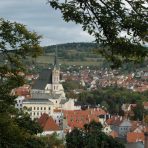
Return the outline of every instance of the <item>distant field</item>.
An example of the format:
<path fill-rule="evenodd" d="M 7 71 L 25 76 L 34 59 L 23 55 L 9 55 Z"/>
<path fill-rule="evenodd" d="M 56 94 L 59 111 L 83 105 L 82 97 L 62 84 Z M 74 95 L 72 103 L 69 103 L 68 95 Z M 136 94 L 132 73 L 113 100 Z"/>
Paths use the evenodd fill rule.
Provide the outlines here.
<path fill-rule="evenodd" d="M 59 57 L 58 62 L 59 60 L 59 64 L 74 65 L 80 65 L 85 66 L 89 65 L 87 66 L 92 65 L 97 66 L 98 65 L 99 66 L 102 62 L 99 61 L 99 63 L 96 58 L 92 59 L 94 58 L 88 58 L 87 61 L 74 60 L 72 61 L 65 59 L 60 59 Z M 48 55 L 44 55 L 46 56 L 40 56 L 36 58 L 36 62 L 42 64 L 50 64 L 54 62 L 54 56 Z"/>

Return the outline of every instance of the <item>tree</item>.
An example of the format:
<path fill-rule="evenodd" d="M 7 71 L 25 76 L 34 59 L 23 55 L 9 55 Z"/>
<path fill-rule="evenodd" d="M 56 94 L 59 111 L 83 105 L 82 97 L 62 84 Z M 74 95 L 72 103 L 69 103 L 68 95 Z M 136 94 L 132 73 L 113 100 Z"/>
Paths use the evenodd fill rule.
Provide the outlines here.
<path fill-rule="evenodd" d="M 66 22 L 72 21 L 78 24 L 81 24 L 84 31 L 87 31 L 89 34 L 94 36 L 96 41 L 101 49 L 98 51 L 110 61 L 114 63 L 114 66 L 120 66 L 122 62 L 126 62 L 131 61 L 137 62 L 142 61 L 148 54 L 148 50 L 144 45 L 148 40 L 148 36 L 147 38 L 148 33 L 147 4 L 148 4 L 147 0 L 65 0 L 65 2 L 58 0 L 47 0 L 53 8 L 61 11 L 63 18 Z"/>
<path fill-rule="evenodd" d="M 48 145 L 48 148 L 64 148 L 63 140 L 59 139 L 57 133 L 53 133 L 52 135 L 49 135 L 45 137 L 45 140 Z"/>
<path fill-rule="evenodd" d="M 101 103 L 101 107 L 106 108 L 104 109 L 108 110 L 109 106 L 106 101 L 102 101 Z"/>
<path fill-rule="evenodd" d="M 111 137 L 106 135 L 101 131 L 102 129 L 102 125 L 99 123 L 95 123 L 97 122 L 93 121 L 89 124 L 84 125 L 84 129 L 78 129 L 76 128 L 71 131 L 71 132 L 66 135 L 66 144 L 67 148 L 98 148 L 98 147 L 101 148 L 124 148 L 124 145 L 119 142 Z"/>
<path fill-rule="evenodd" d="M 0 147 L 7 148 L 7 147 L 16 148 L 23 148 L 28 147 L 32 148 L 39 147 L 44 147 L 45 143 L 42 139 L 36 136 L 37 132 L 41 132 L 41 129 L 36 121 L 31 121 L 30 117 L 22 112 L 20 112 L 16 109 L 14 107 L 15 101 L 13 100 L 17 97 L 15 96 L 11 96 L 11 90 L 19 86 L 23 85 L 24 81 L 23 77 L 19 76 L 17 72 L 24 71 L 25 67 L 23 63 L 23 59 L 27 57 L 25 56 L 29 56 L 36 57 L 40 52 L 41 54 L 41 48 L 39 45 L 39 40 L 42 36 L 38 36 L 35 32 L 31 32 L 27 30 L 27 29 L 24 25 L 13 22 L 7 21 L 1 18 L 0 21 L 0 89 L 0 143 Z"/>
<path fill-rule="evenodd" d="M 135 108 L 133 108 L 134 115 L 133 119 L 134 117 L 134 120 L 138 120 L 142 121 L 143 119 L 144 109 L 143 104 L 139 103 L 138 102 Z"/>

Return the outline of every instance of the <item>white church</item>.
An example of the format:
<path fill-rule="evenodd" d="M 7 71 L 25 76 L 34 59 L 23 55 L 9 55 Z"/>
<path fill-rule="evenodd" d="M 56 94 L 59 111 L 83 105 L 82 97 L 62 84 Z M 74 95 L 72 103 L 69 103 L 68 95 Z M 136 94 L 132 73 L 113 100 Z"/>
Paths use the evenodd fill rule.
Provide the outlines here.
<path fill-rule="evenodd" d="M 45 69 L 40 73 L 38 78 L 33 85 L 31 91 L 31 98 L 29 99 L 24 99 L 22 103 L 22 108 L 26 109 L 29 113 L 32 119 L 39 118 L 43 113 L 47 113 L 49 116 L 53 116 L 54 114 L 54 110 L 79 110 L 80 108 L 79 106 L 75 106 L 74 103 L 74 99 L 67 99 L 65 96 L 64 90 L 62 84 L 60 84 L 60 68 L 58 63 L 57 54 L 57 49 L 55 53 L 54 65 L 52 69 Z"/>

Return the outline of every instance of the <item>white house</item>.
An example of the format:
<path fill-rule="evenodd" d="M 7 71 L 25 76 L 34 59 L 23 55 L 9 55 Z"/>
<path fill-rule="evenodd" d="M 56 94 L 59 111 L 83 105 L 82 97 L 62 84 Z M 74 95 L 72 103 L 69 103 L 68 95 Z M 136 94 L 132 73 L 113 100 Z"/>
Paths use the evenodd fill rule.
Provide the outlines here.
<path fill-rule="evenodd" d="M 20 109 L 22 109 L 23 105 L 22 106 L 23 102 L 23 100 L 26 98 L 23 96 L 19 96 L 14 100 L 16 101 L 15 106 L 15 108 Z"/>

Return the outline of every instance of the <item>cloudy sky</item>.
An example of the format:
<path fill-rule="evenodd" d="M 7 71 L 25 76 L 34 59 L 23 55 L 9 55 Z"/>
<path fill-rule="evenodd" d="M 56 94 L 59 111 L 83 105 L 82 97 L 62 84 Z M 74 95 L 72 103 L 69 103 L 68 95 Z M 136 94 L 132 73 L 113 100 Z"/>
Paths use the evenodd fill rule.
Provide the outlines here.
<path fill-rule="evenodd" d="M 89 42 L 93 41 L 93 38 L 86 33 L 87 32 L 82 31 L 81 26 L 77 25 L 73 23 L 66 23 L 62 18 L 60 12 L 54 10 L 47 4 L 47 0 L 0 0 L 0 17 L 2 17 L 8 20 L 14 21 L 25 24 L 29 30 L 33 30 L 37 32 L 38 34 L 43 36 L 43 38 L 41 41 L 41 45 L 50 45 L 62 43 L 73 42 L 85 42 L 89 41 Z"/>

